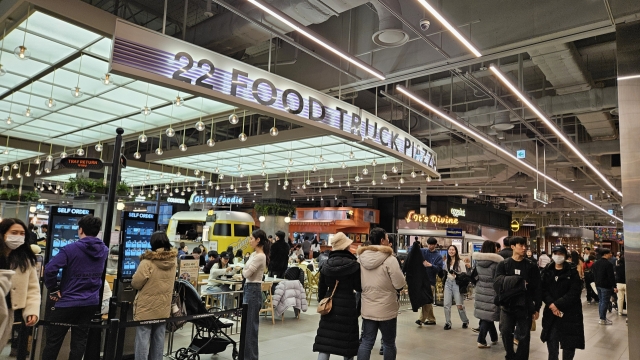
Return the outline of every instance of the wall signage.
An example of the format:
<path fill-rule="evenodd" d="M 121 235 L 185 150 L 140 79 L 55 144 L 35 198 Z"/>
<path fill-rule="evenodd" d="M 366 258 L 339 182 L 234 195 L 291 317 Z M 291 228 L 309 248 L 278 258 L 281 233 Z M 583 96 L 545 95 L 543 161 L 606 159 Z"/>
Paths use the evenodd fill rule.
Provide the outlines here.
<path fill-rule="evenodd" d="M 209 197 L 197 194 L 194 192 L 191 197 L 189 201 L 189 205 L 196 204 L 209 204 L 213 206 L 220 205 L 239 205 L 244 203 L 244 198 L 237 196 L 228 197 L 226 196 L 213 197 Z"/>
<path fill-rule="evenodd" d="M 407 223 L 413 222 L 422 223 L 445 224 L 457 225 L 460 221 L 456 218 L 451 218 L 447 216 L 432 215 L 418 214 L 413 210 L 411 210 L 406 215 L 405 219 Z"/>
<path fill-rule="evenodd" d="M 59 164 L 65 168 L 73 169 L 77 169 L 98 170 L 103 169 L 104 165 L 103 161 L 101 159 L 93 158 L 83 158 L 71 157 L 67 157 L 60 160 Z"/>
<path fill-rule="evenodd" d="M 517 150 L 516 154 L 518 159 L 525 159 L 526 157 L 526 150 Z"/>
<path fill-rule="evenodd" d="M 233 97 L 254 103 L 256 108 L 262 107 L 297 116 L 301 123 L 325 125 L 360 137 L 410 157 L 435 173 L 437 154 L 421 142 L 397 127 L 375 116 L 352 105 L 284 78 L 216 53 L 118 20 L 115 33 L 110 65 L 114 72 L 143 75 L 140 71 L 183 82 L 195 87 L 203 88 L 213 96 L 220 94 Z"/>
<path fill-rule="evenodd" d="M 446 231 L 446 236 L 451 237 L 461 237 L 463 236 L 463 232 L 462 229 L 456 228 L 447 228 Z"/>
<path fill-rule="evenodd" d="M 465 217 L 466 215 L 466 210 L 461 208 L 451 208 L 450 211 L 451 215 L 452 215 L 457 218 L 458 217 Z"/>
<path fill-rule="evenodd" d="M 182 198 L 180 198 L 168 197 L 166 201 L 169 203 L 182 204 L 186 204 L 186 199 Z"/>
<path fill-rule="evenodd" d="M 516 220 L 512 220 L 511 225 L 510 224 L 511 231 L 515 233 L 515 232 L 519 231 L 520 227 L 520 225 L 518 221 Z"/>

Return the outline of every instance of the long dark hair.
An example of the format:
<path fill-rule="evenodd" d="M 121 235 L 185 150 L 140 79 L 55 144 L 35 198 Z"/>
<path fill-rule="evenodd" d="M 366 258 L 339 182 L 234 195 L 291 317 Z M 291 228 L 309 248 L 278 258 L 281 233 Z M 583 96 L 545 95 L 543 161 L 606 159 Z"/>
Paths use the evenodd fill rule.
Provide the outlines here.
<path fill-rule="evenodd" d="M 496 243 L 490 240 L 485 240 L 482 245 L 480 253 L 496 253 Z"/>
<path fill-rule="evenodd" d="M 575 265 L 579 265 L 581 263 L 579 262 L 584 262 L 583 258 L 581 257 L 577 251 L 571 251 L 571 262 L 575 264 Z"/>
<path fill-rule="evenodd" d="M 27 239 L 28 233 L 29 235 L 28 229 L 24 222 L 15 218 L 5 218 L 0 224 L 0 267 L 14 269 L 19 268 L 23 272 L 27 271 L 29 266 L 35 266 L 36 261 L 36 257 L 31 248 Z M 20 246 L 14 250 L 11 251 L 8 257 L 5 255 L 8 249 L 4 241 L 4 237 L 11 227 L 16 224 L 23 227 L 25 234 L 25 242 Z"/>
<path fill-rule="evenodd" d="M 217 264 L 218 262 L 218 267 L 219 269 L 223 269 L 229 266 L 230 262 L 230 259 L 227 259 L 228 261 L 226 266 L 223 265 L 222 260 L 223 256 L 225 256 L 228 254 L 230 257 L 231 259 L 231 254 L 227 253 L 228 252 L 225 252 L 221 253 L 218 259 Z"/>
<path fill-rule="evenodd" d="M 266 234 L 263 230 L 257 229 L 252 232 L 252 234 L 253 238 L 258 239 L 258 246 L 262 248 L 264 253 L 266 257 L 266 264 L 268 267 L 270 260 L 270 252 L 271 242 L 267 239 L 267 235 Z"/>
<path fill-rule="evenodd" d="M 156 231 L 151 235 L 150 240 L 151 250 L 154 251 L 159 249 L 162 248 L 166 251 L 170 251 L 172 247 L 172 246 L 168 237 L 165 232 L 161 231 Z"/>
<path fill-rule="evenodd" d="M 455 248 L 454 264 L 452 268 L 457 269 L 460 261 L 460 259 L 457 246 L 451 245 L 447 248 L 447 256 L 446 254 L 447 260 L 447 269 L 450 269 L 450 266 L 451 258 L 449 254 L 448 249 L 452 247 Z"/>

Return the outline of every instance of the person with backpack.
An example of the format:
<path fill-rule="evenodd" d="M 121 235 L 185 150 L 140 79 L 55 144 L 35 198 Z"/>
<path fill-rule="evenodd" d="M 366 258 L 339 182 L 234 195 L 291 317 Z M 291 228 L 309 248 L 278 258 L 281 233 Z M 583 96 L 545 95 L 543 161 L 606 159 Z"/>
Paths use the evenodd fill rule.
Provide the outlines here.
<path fill-rule="evenodd" d="M 506 259 L 498 264 L 494 284 L 494 289 L 498 297 L 501 308 L 500 321 L 500 329 L 506 353 L 505 360 L 525 360 L 529 359 L 531 321 L 537 321 L 542 303 L 540 287 L 540 274 L 537 265 L 525 259 L 526 240 L 521 237 L 511 237 L 510 244 L 513 254 L 511 258 Z M 518 341 L 517 350 L 514 350 L 514 339 Z"/>
<path fill-rule="evenodd" d="M 542 296 L 545 306 L 543 313 L 541 340 L 546 342 L 550 360 L 558 360 L 560 345 L 563 351 L 562 360 L 573 360 L 576 349 L 584 349 L 585 341 L 581 297 L 582 286 L 579 274 L 575 266 L 566 260 L 568 256 L 568 252 L 564 246 L 557 246 L 552 249 L 552 256 L 553 262 L 543 269 L 541 275 L 541 288 Z"/>

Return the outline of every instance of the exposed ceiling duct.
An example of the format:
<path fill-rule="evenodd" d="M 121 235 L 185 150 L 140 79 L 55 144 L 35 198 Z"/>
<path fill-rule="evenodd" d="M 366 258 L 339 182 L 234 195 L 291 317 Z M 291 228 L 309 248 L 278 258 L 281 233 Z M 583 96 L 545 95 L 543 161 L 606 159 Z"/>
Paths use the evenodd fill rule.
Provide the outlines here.
<path fill-rule="evenodd" d="M 210 18 L 188 29 L 186 39 L 197 45 L 226 54 L 233 54 L 269 40 L 270 35 L 256 25 L 230 12 L 225 12 Z M 326 22 L 330 17 L 364 4 L 367 0 L 351 0 L 347 1 L 335 0 L 266 0 L 265 2 L 278 9 L 305 26 Z M 282 29 L 280 23 L 268 14 L 264 14 L 258 8 L 247 2 L 237 4 L 238 9 L 256 19 L 260 19 L 285 33 L 291 29 Z"/>
<path fill-rule="evenodd" d="M 409 39 L 409 34 L 403 30 L 403 23 L 391 13 L 382 5 L 377 1 L 374 0 L 370 3 L 375 7 L 379 20 L 379 24 L 378 31 L 372 35 L 372 41 L 379 46 L 384 47 L 394 47 L 404 45 Z M 385 2 L 385 4 L 393 9 L 396 13 L 401 14 L 401 8 L 398 0 L 380 0 Z"/>
<path fill-rule="evenodd" d="M 573 43 L 567 43 L 543 47 L 529 51 L 533 63 L 536 64 L 545 75 L 547 79 L 554 87 L 558 95 L 570 94 L 571 93 L 589 90 L 593 87 L 593 81 L 584 67 L 581 57 Z"/>

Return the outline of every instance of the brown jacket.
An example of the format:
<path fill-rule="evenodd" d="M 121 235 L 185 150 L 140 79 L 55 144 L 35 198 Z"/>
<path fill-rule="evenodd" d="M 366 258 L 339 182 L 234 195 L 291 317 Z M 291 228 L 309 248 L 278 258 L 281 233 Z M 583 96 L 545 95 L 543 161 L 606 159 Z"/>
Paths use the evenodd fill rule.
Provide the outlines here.
<path fill-rule="evenodd" d="M 406 283 L 401 268 L 390 247 L 373 245 L 371 246 L 361 246 L 358 250 L 358 261 L 361 265 L 361 277 L 362 293 L 361 300 L 362 304 L 361 309 L 362 318 L 377 321 L 383 321 L 390 320 L 397 317 L 399 308 L 398 295 L 397 291 L 403 288 Z"/>
<path fill-rule="evenodd" d="M 141 255 L 141 261 L 137 270 L 133 277 L 131 285 L 133 288 L 138 290 L 134 303 L 134 320 L 137 321 L 166 318 L 170 316 L 171 303 L 176 275 L 176 268 L 177 250 L 173 249 L 166 251 L 162 248 L 155 251 L 147 251 Z"/>

